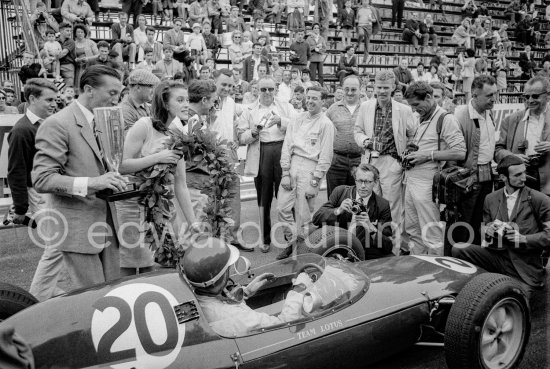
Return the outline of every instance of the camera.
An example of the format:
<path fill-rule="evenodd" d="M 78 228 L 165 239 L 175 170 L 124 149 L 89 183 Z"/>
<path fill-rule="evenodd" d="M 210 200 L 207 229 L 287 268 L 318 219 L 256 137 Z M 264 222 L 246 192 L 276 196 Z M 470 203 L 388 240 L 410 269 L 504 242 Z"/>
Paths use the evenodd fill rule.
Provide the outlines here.
<path fill-rule="evenodd" d="M 377 142 L 376 138 L 373 140 L 368 142 L 365 148 L 370 151 L 371 158 L 377 158 L 380 156 L 380 152 L 382 148 L 382 144 L 379 142 Z"/>
<path fill-rule="evenodd" d="M 543 165 L 542 155 L 540 154 L 531 154 L 533 155 L 528 155 L 529 162 L 528 163 L 528 167 L 532 167 L 537 168 Z"/>
<path fill-rule="evenodd" d="M 367 207 L 362 203 L 356 200 L 353 200 L 351 210 L 354 215 L 357 215 L 364 212 L 367 212 Z"/>
<path fill-rule="evenodd" d="M 260 121 L 256 126 L 258 130 L 260 130 L 264 128 L 269 121 L 273 115 L 274 114 L 270 111 L 264 115 Z"/>
<path fill-rule="evenodd" d="M 513 228 L 507 223 L 497 219 L 492 224 L 496 226 L 495 234 L 503 238 L 507 230 L 513 230 Z"/>
<path fill-rule="evenodd" d="M 411 153 L 419 150 L 419 148 L 416 144 L 410 143 L 409 143 L 406 148 L 402 155 L 402 167 L 407 170 L 408 170 L 414 167 L 414 164 L 410 163 L 409 159 L 404 158 Z"/>

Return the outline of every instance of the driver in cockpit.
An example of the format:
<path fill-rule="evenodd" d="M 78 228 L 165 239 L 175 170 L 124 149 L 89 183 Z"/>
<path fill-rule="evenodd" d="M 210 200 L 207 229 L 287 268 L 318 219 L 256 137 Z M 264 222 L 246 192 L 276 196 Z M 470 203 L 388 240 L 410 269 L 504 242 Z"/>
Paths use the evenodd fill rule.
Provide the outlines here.
<path fill-rule="evenodd" d="M 302 317 L 302 308 L 304 297 L 303 292 L 313 284 L 310 278 L 306 273 L 300 273 L 294 281 L 292 290 L 288 293 L 281 312 L 278 317 L 255 311 L 248 306 L 244 300 L 253 295 L 274 278 L 273 274 L 265 273 L 254 278 L 239 294 L 235 292 L 238 288 L 228 291 L 229 273 L 230 267 L 237 262 L 240 256 L 239 251 L 235 247 L 215 238 L 208 238 L 206 247 L 192 247 L 186 251 L 183 260 L 183 269 L 188 282 L 194 287 L 196 296 L 208 322 L 215 332 L 222 336 L 244 336 L 257 329 L 291 321 Z"/>

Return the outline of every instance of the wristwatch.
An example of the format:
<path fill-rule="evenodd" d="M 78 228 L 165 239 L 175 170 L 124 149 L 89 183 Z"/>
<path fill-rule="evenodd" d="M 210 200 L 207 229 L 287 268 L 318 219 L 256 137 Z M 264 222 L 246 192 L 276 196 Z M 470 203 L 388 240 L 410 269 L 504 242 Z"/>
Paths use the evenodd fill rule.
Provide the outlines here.
<path fill-rule="evenodd" d="M 319 181 L 317 179 L 313 179 L 310 181 L 310 185 L 313 187 L 317 187 L 319 185 Z"/>

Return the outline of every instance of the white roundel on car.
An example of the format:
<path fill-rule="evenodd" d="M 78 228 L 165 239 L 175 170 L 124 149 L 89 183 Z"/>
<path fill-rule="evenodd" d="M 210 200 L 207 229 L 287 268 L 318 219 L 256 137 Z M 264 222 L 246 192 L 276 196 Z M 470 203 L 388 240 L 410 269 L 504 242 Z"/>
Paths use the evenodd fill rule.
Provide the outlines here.
<path fill-rule="evenodd" d="M 413 256 L 436 265 L 459 273 L 466 274 L 473 274 L 477 272 L 478 268 L 474 265 L 466 261 L 450 257 L 437 256 L 417 255 Z"/>
<path fill-rule="evenodd" d="M 94 303 L 94 311 L 91 323 L 91 332 L 93 343 L 97 353 L 98 365 L 111 367 L 115 369 L 131 369 L 166 368 L 174 362 L 180 352 L 185 336 L 185 324 L 179 324 L 173 307 L 179 304 L 174 296 L 167 290 L 156 285 L 143 283 L 137 283 L 122 286 L 114 289 Z"/>

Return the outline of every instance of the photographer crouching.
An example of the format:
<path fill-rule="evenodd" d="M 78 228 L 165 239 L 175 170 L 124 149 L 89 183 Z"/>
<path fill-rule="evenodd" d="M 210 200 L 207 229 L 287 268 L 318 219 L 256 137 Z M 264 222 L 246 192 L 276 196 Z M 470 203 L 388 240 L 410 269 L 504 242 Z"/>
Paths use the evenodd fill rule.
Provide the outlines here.
<path fill-rule="evenodd" d="M 313 224 L 319 227 L 326 225 L 338 226 L 345 229 L 352 228 L 352 224 L 356 223 L 355 234 L 365 249 L 365 260 L 395 255 L 391 252 L 393 247 L 392 241 L 391 214 L 389 202 L 372 191 L 379 178 L 379 172 L 373 165 L 363 163 L 352 169 L 352 175 L 355 180 L 356 186 L 343 185 L 336 187 L 329 197 L 329 201 L 322 206 L 313 216 Z"/>
<path fill-rule="evenodd" d="M 500 273 L 518 279 L 524 286 L 529 294 L 535 289 L 543 287 L 544 277 L 544 271 L 541 255 L 542 251 L 550 249 L 550 198 L 538 191 L 525 187 L 526 175 L 526 167 L 522 159 L 514 155 L 509 155 L 501 160 L 496 168 L 500 178 L 505 182 L 505 187 L 490 194 L 485 198 L 483 214 L 483 220 L 486 225 L 483 246 L 473 245 L 463 248 L 454 247 L 451 256 L 471 262 L 489 272 Z"/>

